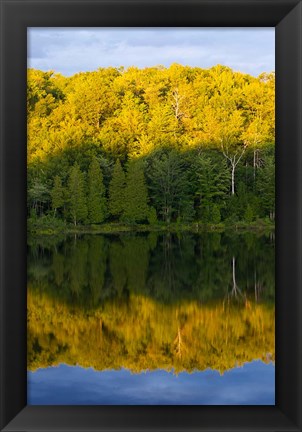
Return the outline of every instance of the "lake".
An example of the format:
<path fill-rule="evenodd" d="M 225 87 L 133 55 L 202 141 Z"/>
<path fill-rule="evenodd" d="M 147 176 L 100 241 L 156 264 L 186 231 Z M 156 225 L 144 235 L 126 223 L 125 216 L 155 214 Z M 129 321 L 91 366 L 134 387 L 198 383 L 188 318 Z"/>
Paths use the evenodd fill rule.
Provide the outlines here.
<path fill-rule="evenodd" d="M 59 239 L 54 237 L 30 238 L 28 246 L 28 405 L 82 404 L 187 405 L 275 405 L 275 247 L 273 234 L 261 235 L 250 233 L 152 233 L 127 233 L 107 235 L 77 235 Z"/>

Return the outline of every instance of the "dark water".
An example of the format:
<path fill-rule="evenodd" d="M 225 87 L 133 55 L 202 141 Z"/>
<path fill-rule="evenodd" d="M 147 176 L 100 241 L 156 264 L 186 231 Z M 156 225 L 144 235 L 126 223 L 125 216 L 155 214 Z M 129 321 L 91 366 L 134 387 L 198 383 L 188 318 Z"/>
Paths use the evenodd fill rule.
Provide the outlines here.
<path fill-rule="evenodd" d="M 180 234 L 124 234 L 118 235 L 95 235 L 60 239 L 29 240 L 28 256 L 28 404 L 269 404 L 274 404 L 275 386 L 274 378 L 275 340 L 274 271 L 274 241 L 271 235 L 259 236 L 252 234 L 233 235 L 184 233 Z"/>

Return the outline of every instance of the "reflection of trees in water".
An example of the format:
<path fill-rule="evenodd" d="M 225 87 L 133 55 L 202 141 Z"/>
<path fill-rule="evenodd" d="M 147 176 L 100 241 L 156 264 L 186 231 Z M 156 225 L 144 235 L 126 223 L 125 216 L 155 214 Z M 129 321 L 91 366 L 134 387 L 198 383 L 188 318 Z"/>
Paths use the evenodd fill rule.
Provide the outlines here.
<path fill-rule="evenodd" d="M 234 255 L 232 258 L 232 273 L 233 285 L 231 293 L 232 296 L 237 297 L 238 297 L 238 295 L 242 296 L 241 290 L 240 289 L 237 284 L 236 279 L 236 263 Z"/>
<path fill-rule="evenodd" d="M 230 268 L 228 260 L 228 253 L 226 245 L 223 244 L 220 234 L 214 233 L 212 235 L 198 238 L 198 254 L 199 272 L 196 286 L 197 285 L 201 293 L 201 298 L 204 302 L 214 297 L 215 298 L 221 297 L 225 294 L 225 289 L 231 277 Z"/>
<path fill-rule="evenodd" d="M 176 354 L 177 357 L 181 358 L 182 356 L 183 346 L 183 342 L 181 334 L 181 330 L 179 326 L 178 327 L 177 335 L 174 341 L 174 346 Z"/>
<path fill-rule="evenodd" d="M 272 305 L 249 302 L 248 308 L 245 304 L 230 301 L 227 305 L 221 300 L 200 305 L 197 301 L 190 300 L 174 304 L 161 304 L 147 297 L 133 295 L 126 300 L 120 298 L 110 299 L 97 308 L 88 310 L 78 306 L 64 304 L 58 300 L 51 299 L 45 294 L 38 293 L 29 288 L 28 295 L 28 365 L 31 370 L 60 363 L 77 364 L 86 367 L 90 366 L 100 370 L 108 368 L 128 368 L 135 372 L 143 370 L 159 368 L 176 371 L 212 368 L 222 371 L 254 359 L 261 359 L 266 362 L 274 359 L 275 352 L 274 309 Z"/>
<path fill-rule="evenodd" d="M 150 261 L 147 284 L 148 292 L 159 301 L 168 302 L 174 301 L 186 298 L 199 298 L 201 290 L 197 282 L 200 271 L 200 265 L 196 248 L 197 246 L 197 238 L 187 233 L 177 235 L 171 233 L 159 236 L 157 247 L 154 252 L 150 257 Z"/>
<path fill-rule="evenodd" d="M 149 296 L 161 302 L 168 303 L 186 299 L 198 300 L 203 302 L 228 295 L 238 299 L 253 296 L 256 301 L 267 298 L 274 300 L 274 244 L 272 239 L 263 236 L 258 238 L 254 235 L 243 235 L 229 236 L 216 233 L 199 235 L 188 233 L 177 234 L 173 233 L 138 235 L 130 234 L 109 236 L 97 235 L 79 237 L 76 241 L 69 239 L 53 245 L 34 244 L 30 247 L 28 270 L 28 279 L 37 290 L 41 285 L 50 296 L 72 304 L 80 304 L 86 307 L 96 307 L 107 299 L 117 297 L 124 298 L 134 293 Z"/>
<path fill-rule="evenodd" d="M 98 369 L 127 367 L 134 371 L 158 368 L 181 370 L 203 369 L 210 367 L 223 371 L 243 362 L 258 358 L 268 361 L 274 358 L 274 242 L 269 236 L 205 234 L 199 235 L 189 233 L 175 234 L 150 233 L 137 235 L 132 233 L 112 236 L 95 235 L 72 238 L 56 243 L 35 243 L 30 246 L 28 265 L 28 362 L 31 369 L 63 362 L 85 366 L 92 366 Z"/>
<path fill-rule="evenodd" d="M 163 257 L 164 257 L 162 269 L 162 279 L 164 283 L 169 291 L 174 291 L 175 285 L 175 261 L 174 259 L 175 255 L 172 250 L 173 245 L 172 244 L 172 238 L 171 233 L 169 233 L 163 237 L 162 246 L 163 244 Z"/>
<path fill-rule="evenodd" d="M 147 277 L 147 291 L 151 296 L 161 300 L 162 301 L 167 301 L 167 299 L 175 289 L 175 277 L 174 272 L 175 270 L 173 245 L 171 235 L 169 234 L 162 236 L 158 236 L 157 243 L 154 253 L 150 254 Z"/>
<path fill-rule="evenodd" d="M 247 296 L 243 294 L 241 290 L 237 284 L 236 277 L 236 260 L 234 256 L 232 258 L 232 287 L 230 293 L 228 290 L 227 295 L 228 300 L 230 298 L 238 300 L 243 300 Z"/>
<path fill-rule="evenodd" d="M 89 285 L 91 297 L 91 302 L 94 306 L 100 302 L 105 284 L 105 275 L 107 264 L 107 250 L 108 246 L 103 237 L 99 237 L 95 240 L 90 238 L 90 244 L 87 253 L 88 261 L 87 259 L 88 273 L 88 277 Z"/>
<path fill-rule="evenodd" d="M 257 270 L 255 267 L 254 274 L 254 298 L 255 302 L 257 302 L 261 299 L 261 295 L 264 289 L 264 287 L 259 279 L 258 280 L 257 274 Z"/>
<path fill-rule="evenodd" d="M 127 277 L 124 259 L 124 248 L 120 241 L 111 241 L 109 248 L 109 262 L 110 272 L 112 276 L 113 285 L 118 294 L 121 294 L 126 286 L 127 281 Z"/>

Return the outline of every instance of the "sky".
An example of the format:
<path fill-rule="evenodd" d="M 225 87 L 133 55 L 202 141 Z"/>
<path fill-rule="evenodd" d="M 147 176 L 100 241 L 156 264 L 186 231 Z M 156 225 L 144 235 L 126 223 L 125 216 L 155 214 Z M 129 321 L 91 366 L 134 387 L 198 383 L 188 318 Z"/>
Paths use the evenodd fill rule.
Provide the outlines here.
<path fill-rule="evenodd" d="M 271 72 L 275 70 L 275 27 L 262 28 L 132 28 L 38 28 L 28 28 L 28 67 L 39 69 L 45 71 L 52 70 L 68 77 L 76 73 L 96 70 L 100 67 L 126 67 L 135 66 L 141 68 L 159 65 L 168 67 L 173 63 L 204 68 L 208 68 L 218 64 L 229 66 L 236 71 L 250 74 L 256 76 L 263 72 Z"/>

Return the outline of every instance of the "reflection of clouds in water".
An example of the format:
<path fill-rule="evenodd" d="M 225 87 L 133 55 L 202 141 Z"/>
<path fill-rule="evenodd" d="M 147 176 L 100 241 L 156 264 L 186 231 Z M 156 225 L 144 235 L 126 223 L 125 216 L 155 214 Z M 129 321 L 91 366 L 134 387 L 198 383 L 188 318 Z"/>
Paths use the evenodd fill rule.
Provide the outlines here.
<path fill-rule="evenodd" d="M 265 364 L 260 361 L 253 361 L 241 367 L 230 370 L 221 375 L 217 371 L 209 370 L 190 374 L 185 372 L 175 375 L 162 370 L 134 374 L 124 369 L 116 371 L 110 370 L 101 372 L 82 368 L 63 365 L 38 370 L 34 373 L 28 372 L 28 404 L 32 405 L 63 404 L 81 404 L 104 405 L 108 404 L 147 405 L 179 404 L 184 405 L 225 405 L 229 404 L 240 405 L 275 405 L 275 368 L 273 363 Z"/>

